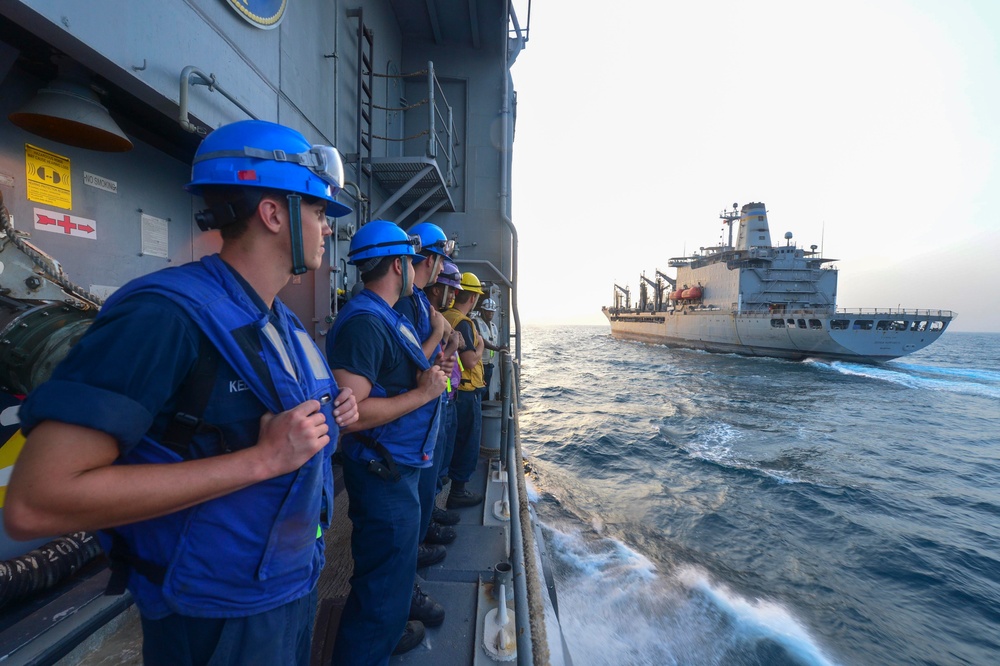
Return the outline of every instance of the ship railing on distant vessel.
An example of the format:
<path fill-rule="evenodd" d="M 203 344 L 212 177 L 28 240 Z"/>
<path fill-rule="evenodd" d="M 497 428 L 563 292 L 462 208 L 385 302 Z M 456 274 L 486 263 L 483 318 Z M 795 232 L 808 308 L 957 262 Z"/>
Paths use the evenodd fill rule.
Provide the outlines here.
<path fill-rule="evenodd" d="M 768 318 L 794 315 L 829 316 L 871 316 L 932 317 L 944 319 L 953 319 L 958 316 L 954 311 L 939 309 L 868 308 L 840 308 L 835 310 L 830 308 L 799 308 L 783 310 L 740 310 L 734 302 L 731 313 L 742 318 Z M 648 315 L 668 313 L 674 311 L 678 312 L 682 310 L 673 306 L 665 307 L 656 310 L 605 306 L 603 309 L 613 315 L 631 314 L 638 315 Z M 692 311 L 717 311 L 722 309 L 715 305 L 700 305 L 688 308 Z"/>
<path fill-rule="evenodd" d="M 946 317 L 954 318 L 956 315 L 952 310 L 918 309 L 884 308 L 843 308 L 837 310 L 835 314 L 842 315 L 889 315 L 912 316 L 923 316 Z"/>
<path fill-rule="evenodd" d="M 951 310 L 931 309 L 874 308 L 839 308 L 835 310 L 828 308 L 799 308 L 776 311 L 760 310 L 749 310 L 737 311 L 734 303 L 733 312 L 741 317 L 768 317 L 795 314 L 821 315 L 828 316 L 874 316 L 929 317 L 954 318 L 958 315 Z"/>

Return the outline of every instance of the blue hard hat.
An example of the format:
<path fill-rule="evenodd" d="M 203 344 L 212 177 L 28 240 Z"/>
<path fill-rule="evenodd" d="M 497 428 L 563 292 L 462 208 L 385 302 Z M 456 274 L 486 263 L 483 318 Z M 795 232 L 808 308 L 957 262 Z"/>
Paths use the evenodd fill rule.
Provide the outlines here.
<path fill-rule="evenodd" d="M 428 222 L 424 222 L 413 226 L 409 231 L 410 234 L 420 236 L 422 251 L 437 254 L 446 258 L 450 257 L 454 247 L 454 241 L 448 239 L 444 232 L 438 225 Z"/>
<path fill-rule="evenodd" d="M 350 208 L 334 199 L 344 184 L 343 166 L 338 150 L 329 146 L 312 146 L 299 131 L 272 122 L 257 120 L 244 120 L 220 127 L 207 135 L 200 145 L 195 155 L 192 168 L 192 179 L 185 189 L 195 195 L 201 195 L 204 187 L 217 185 L 264 188 L 295 193 L 328 201 L 327 216 L 340 217 L 352 212 Z"/>
<path fill-rule="evenodd" d="M 420 248 L 420 241 L 418 236 L 410 235 L 396 224 L 385 220 L 373 220 L 360 228 L 352 237 L 348 254 L 348 263 L 353 264 L 359 264 L 369 259 L 393 256 L 414 256 Z"/>

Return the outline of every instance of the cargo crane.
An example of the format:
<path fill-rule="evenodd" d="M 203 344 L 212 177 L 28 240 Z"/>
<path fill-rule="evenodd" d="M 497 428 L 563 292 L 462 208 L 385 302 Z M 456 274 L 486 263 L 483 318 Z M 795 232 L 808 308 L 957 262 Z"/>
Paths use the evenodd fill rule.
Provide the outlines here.
<path fill-rule="evenodd" d="M 616 310 L 621 310 L 621 303 L 622 295 L 624 295 L 625 301 L 625 309 L 630 309 L 630 291 L 628 287 L 622 287 L 617 284 L 614 284 L 614 301 Z"/>
<path fill-rule="evenodd" d="M 663 303 L 663 296 L 666 286 L 662 278 L 662 274 L 657 271 L 657 277 L 655 281 L 646 277 L 643 272 L 640 276 L 641 280 L 640 287 L 640 295 L 639 310 L 646 310 L 648 305 L 648 294 L 646 286 L 647 284 L 654 289 L 654 306 L 653 311 L 661 311 Z"/>

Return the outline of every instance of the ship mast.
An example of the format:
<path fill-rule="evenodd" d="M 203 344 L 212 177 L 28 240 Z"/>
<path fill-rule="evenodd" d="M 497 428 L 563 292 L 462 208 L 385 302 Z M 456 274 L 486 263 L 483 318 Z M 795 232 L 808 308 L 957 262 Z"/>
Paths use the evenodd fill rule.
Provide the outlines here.
<path fill-rule="evenodd" d="M 733 231 L 732 226 L 733 222 L 740 219 L 740 214 L 738 211 L 738 203 L 734 203 L 732 212 L 728 211 L 724 211 L 720 214 L 720 218 L 729 228 L 727 249 L 733 249 L 733 238 L 732 240 Z"/>

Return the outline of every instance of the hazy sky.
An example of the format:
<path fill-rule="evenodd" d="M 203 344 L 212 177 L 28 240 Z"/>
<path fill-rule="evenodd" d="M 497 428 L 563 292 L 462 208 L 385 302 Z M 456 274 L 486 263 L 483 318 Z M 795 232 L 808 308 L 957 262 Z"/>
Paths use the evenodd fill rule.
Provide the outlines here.
<path fill-rule="evenodd" d="M 774 242 L 790 230 L 799 246 L 820 245 L 825 256 L 839 258 L 839 307 L 942 308 L 959 312 L 953 331 L 1000 331 L 1000 0 L 676 1 L 535 0 L 532 5 L 530 41 L 512 71 L 518 99 L 513 186 L 513 215 L 520 237 L 519 301 L 522 323 L 607 323 L 599 309 L 611 301 L 614 281 L 638 293 L 639 273 L 667 272 L 667 258 L 719 243 L 723 233 L 718 213 L 735 203 L 766 202 Z"/>

